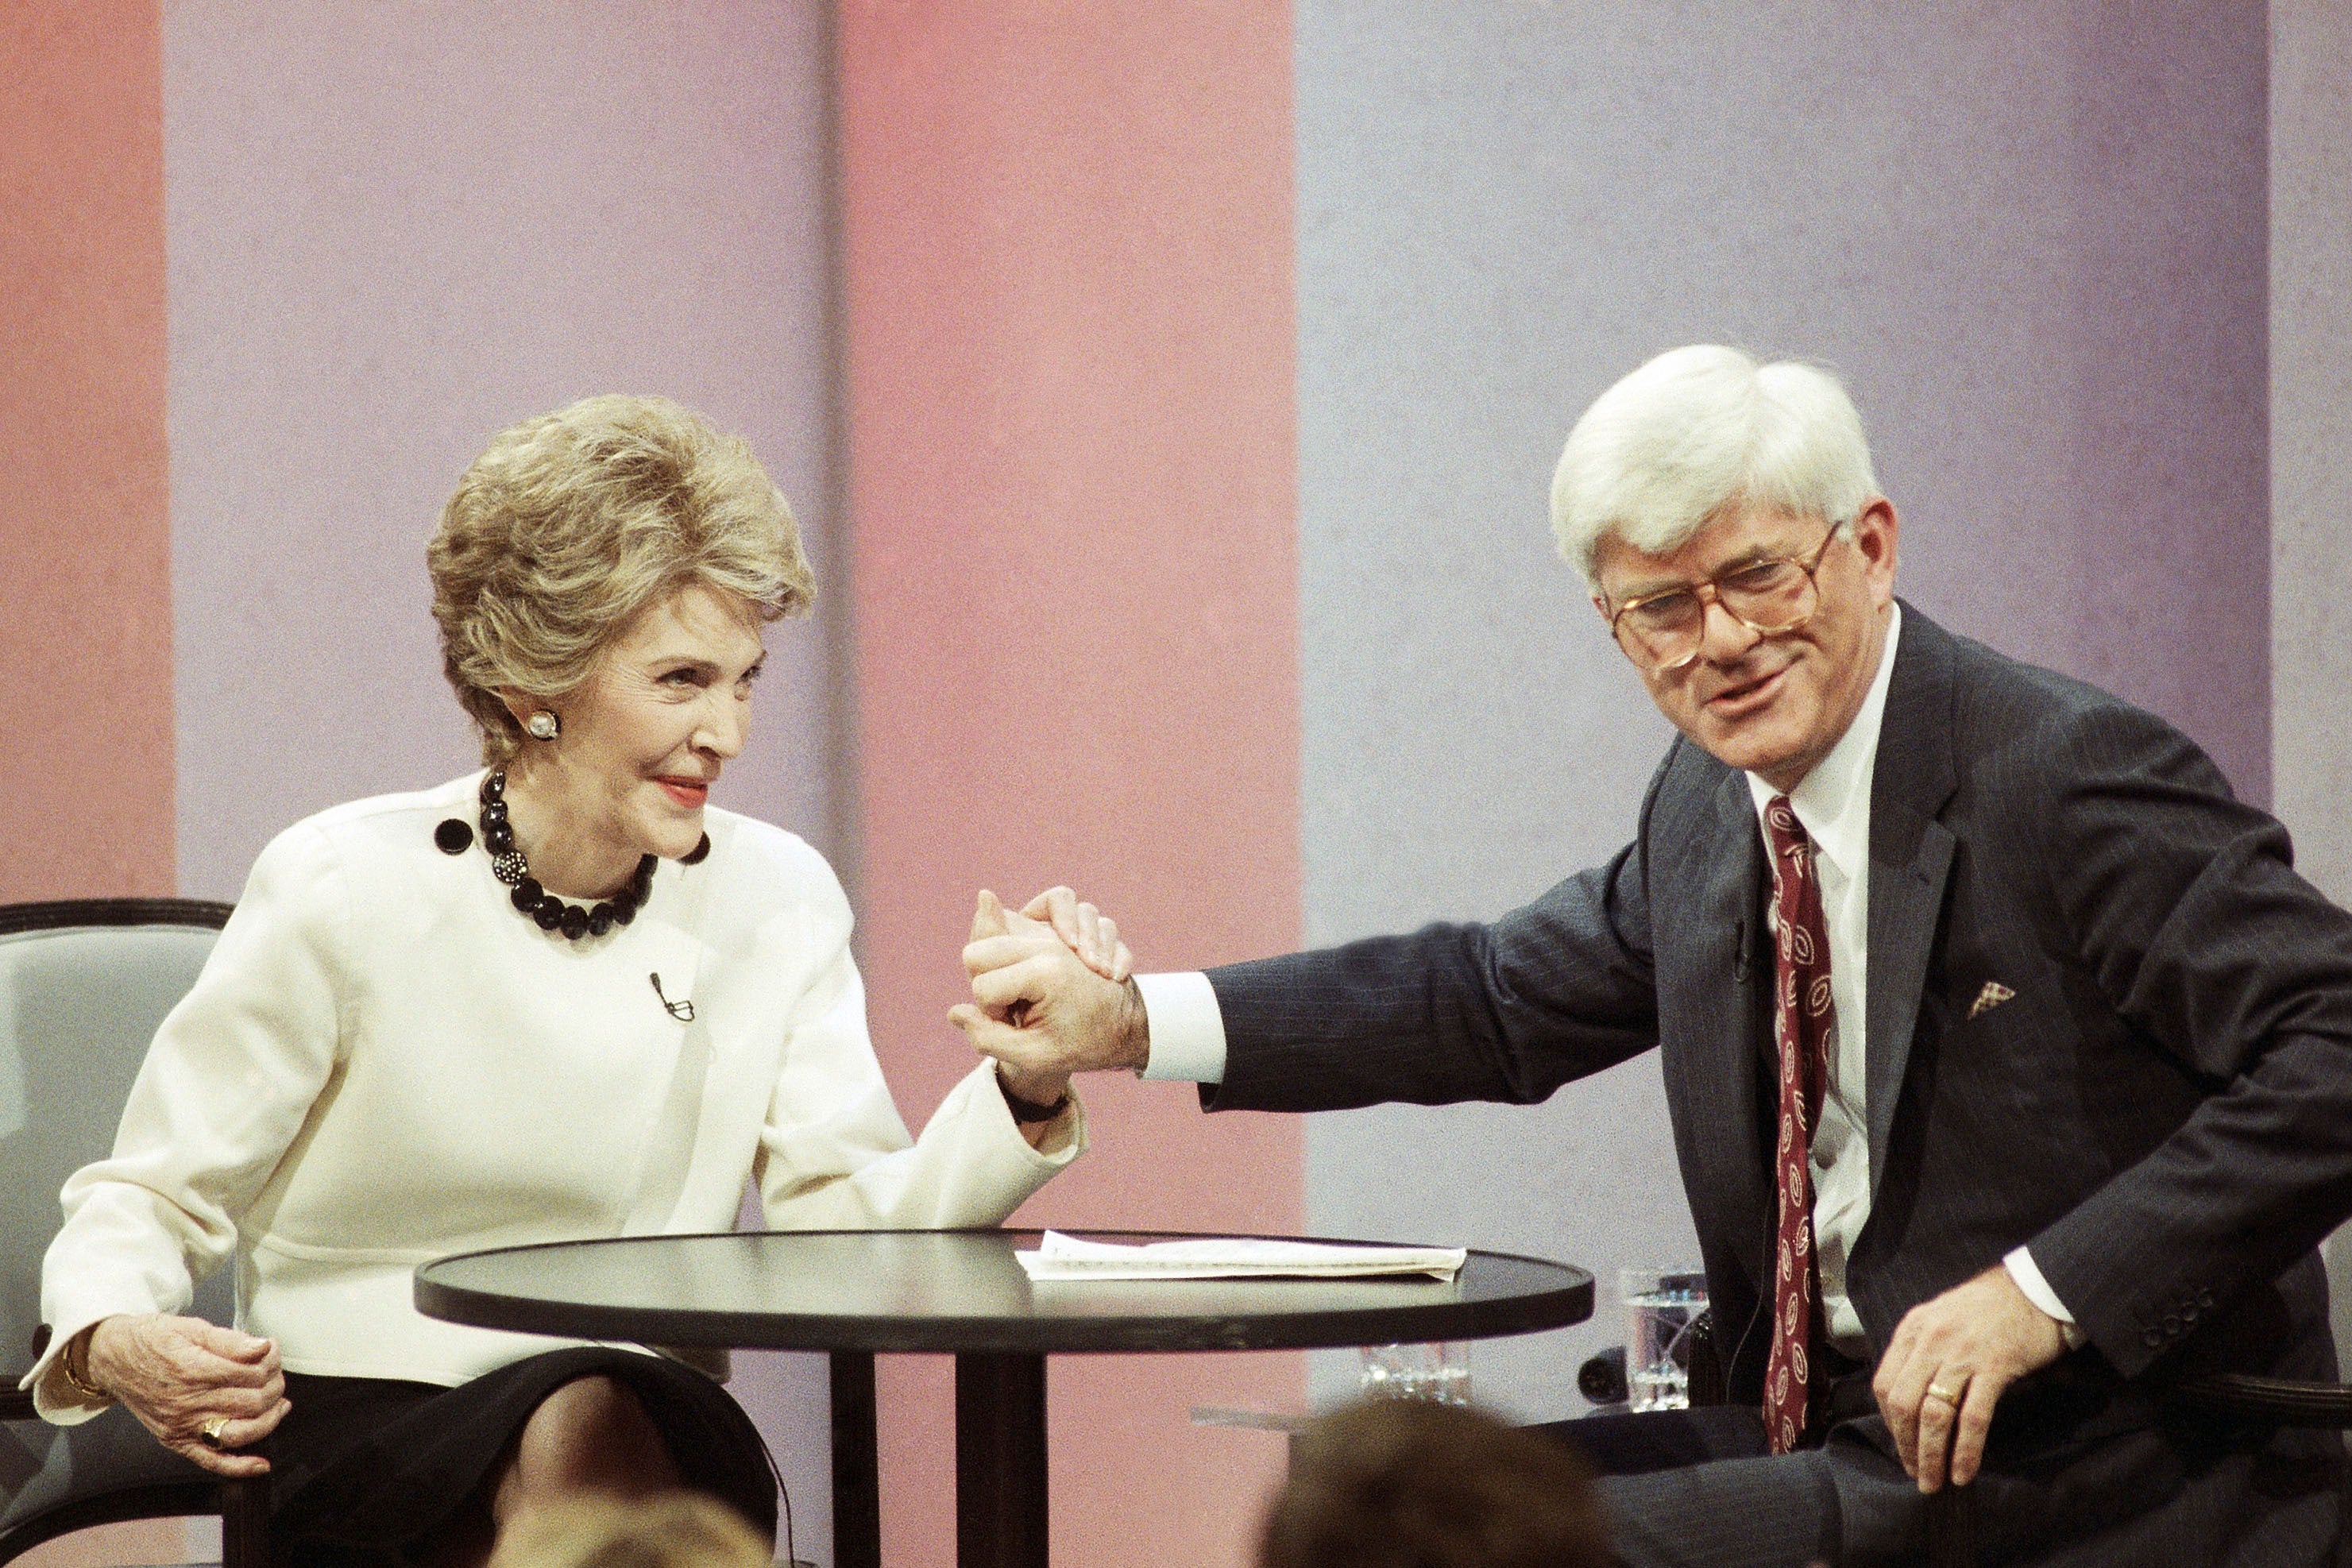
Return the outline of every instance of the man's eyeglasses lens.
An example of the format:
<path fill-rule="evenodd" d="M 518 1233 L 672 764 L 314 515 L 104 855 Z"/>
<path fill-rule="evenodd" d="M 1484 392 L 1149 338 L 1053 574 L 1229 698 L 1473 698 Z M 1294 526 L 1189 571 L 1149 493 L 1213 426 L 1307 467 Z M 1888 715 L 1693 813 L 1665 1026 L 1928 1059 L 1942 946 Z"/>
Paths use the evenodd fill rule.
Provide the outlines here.
<path fill-rule="evenodd" d="M 1818 597 L 1811 574 L 1795 559 L 1761 561 L 1715 580 L 1716 597 L 1731 615 L 1755 631 L 1767 636 L 1784 633 L 1802 625 L 1813 613 Z M 1697 652 L 1705 635 L 1705 605 L 1698 593 L 1679 590 L 1627 605 L 1617 616 L 1616 630 L 1628 653 L 1654 668 L 1665 668 L 1685 661 Z"/>

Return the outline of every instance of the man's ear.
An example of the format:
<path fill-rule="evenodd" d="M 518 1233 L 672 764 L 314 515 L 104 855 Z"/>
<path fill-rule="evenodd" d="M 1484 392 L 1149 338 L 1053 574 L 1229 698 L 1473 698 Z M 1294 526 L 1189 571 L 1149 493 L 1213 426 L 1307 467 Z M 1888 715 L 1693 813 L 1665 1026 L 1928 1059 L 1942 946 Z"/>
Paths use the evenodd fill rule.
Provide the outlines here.
<path fill-rule="evenodd" d="M 1874 605 L 1883 605 L 1891 599 L 1898 554 L 1899 520 L 1891 501 L 1882 496 L 1873 496 L 1857 515 L 1853 527 L 1853 542 L 1862 556 Z"/>

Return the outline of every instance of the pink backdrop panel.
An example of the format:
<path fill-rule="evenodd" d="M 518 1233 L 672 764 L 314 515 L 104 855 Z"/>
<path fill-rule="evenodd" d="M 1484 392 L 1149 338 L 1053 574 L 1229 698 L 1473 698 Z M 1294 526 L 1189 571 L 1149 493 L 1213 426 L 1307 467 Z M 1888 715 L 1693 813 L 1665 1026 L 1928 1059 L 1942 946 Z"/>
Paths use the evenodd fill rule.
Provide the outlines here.
<path fill-rule="evenodd" d="M 845 6 L 840 22 L 844 273 L 866 963 L 876 1038 L 909 1120 L 923 1117 L 971 1060 L 942 1015 L 965 991 L 957 956 L 980 886 L 1019 898 L 1066 880 L 1118 915 L 1146 967 L 1183 967 L 1291 948 L 1300 939 L 1291 65 L 1288 8 L 1235 0 L 1174 7 L 957 4 Z M 1193 1403 L 1297 1407 L 1302 1377 L 1294 1357 L 1067 1358 L 1052 1365 L 1054 1553 L 1058 1563 L 1239 1562 L 1281 1454 L 1268 1439 L 1188 1426 Z M 1202 1117 L 1189 1090 L 1100 1078 L 1086 1082 L 1096 1149 L 1024 1211 L 1029 1223 L 1284 1229 L 1301 1223 L 1302 1135 L 1292 1119 Z M 951 1561 L 952 1458 L 944 1365 L 885 1363 L 885 1559 L 912 1564 Z"/>
<path fill-rule="evenodd" d="M 160 10 L 154 0 L 95 0 L 75 6 L 13 6 L 0 12 L 0 682 L 9 710 L 0 732 L 1 900 L 167 894 L 174 889 L 172 629 L 164 405 L 166 329 Z"/>

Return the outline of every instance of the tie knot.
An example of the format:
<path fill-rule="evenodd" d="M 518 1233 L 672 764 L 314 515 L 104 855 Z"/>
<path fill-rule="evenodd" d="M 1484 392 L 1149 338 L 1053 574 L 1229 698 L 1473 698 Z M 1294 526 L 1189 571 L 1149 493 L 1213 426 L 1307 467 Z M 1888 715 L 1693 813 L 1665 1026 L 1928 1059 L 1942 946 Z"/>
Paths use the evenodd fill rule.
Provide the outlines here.
<path fill-rule="evenodd" d="M 1774 797 L 1767 805 L 1764 816 L 1768 832 L 1776 858 L 1802 854 L 1811 840 L 1804 827 L 1795 815 L 1789 795 L 1781 795 Z"/>

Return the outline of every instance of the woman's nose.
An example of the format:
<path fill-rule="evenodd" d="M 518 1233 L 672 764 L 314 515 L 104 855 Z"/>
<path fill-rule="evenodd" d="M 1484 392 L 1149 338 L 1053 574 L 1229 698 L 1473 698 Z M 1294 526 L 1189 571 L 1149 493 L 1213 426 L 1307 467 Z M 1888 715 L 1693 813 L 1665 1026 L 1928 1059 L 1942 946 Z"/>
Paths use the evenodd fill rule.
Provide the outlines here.
<path fill-rule="evenodd" d="M 748 736 L 749 702 L 724 689 L 711 693 L 715 708 L 706 704 L 705 718 L 695 737 L 695 745 L 724 760 L 740 755 Z"/>

